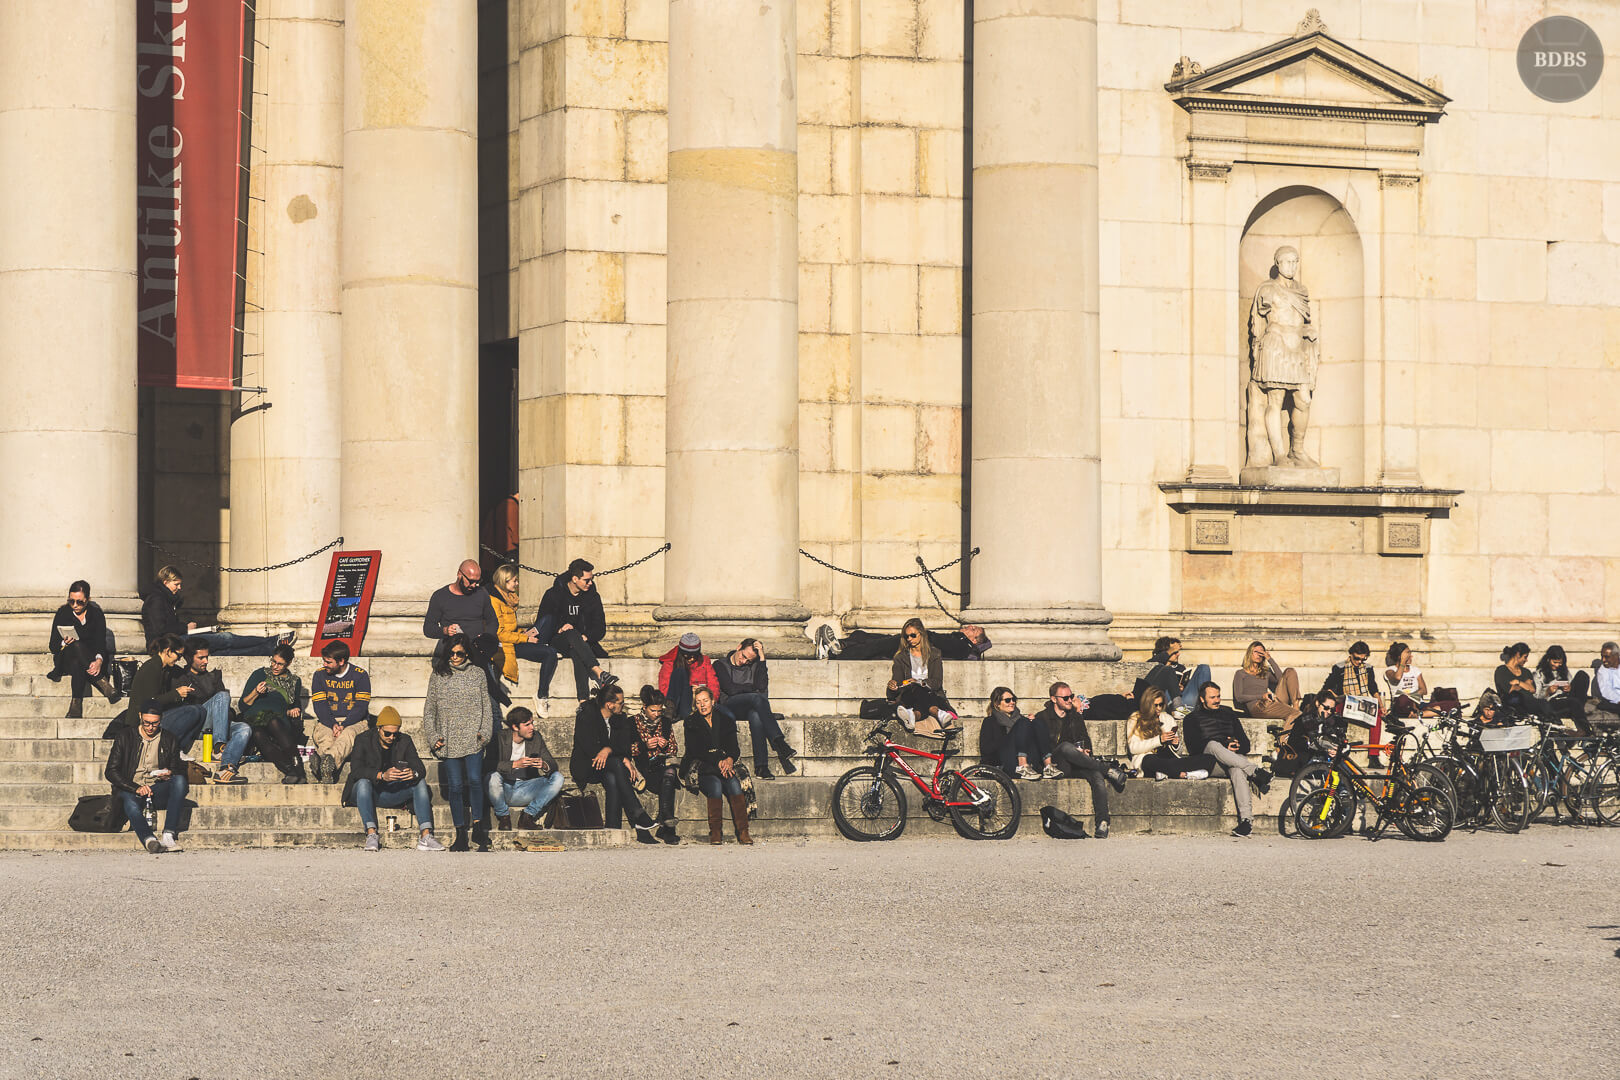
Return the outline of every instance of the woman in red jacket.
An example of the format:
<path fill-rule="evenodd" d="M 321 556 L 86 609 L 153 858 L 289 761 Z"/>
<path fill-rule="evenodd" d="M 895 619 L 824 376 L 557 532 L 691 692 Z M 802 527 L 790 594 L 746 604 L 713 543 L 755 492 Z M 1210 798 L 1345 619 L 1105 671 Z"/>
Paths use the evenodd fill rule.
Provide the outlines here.
<path fill-rule="evenodd" d="M 684 716 L 692 712 L 691 688 L 694 684 L 707 686 L 713 699 L 718 700 L 719 692 L 718 680 L 711 662 L 701 651 L 701 641 L 697 633 L 687 632 L 680 637 L 678 645 L 660 658 L 659 688 L 677 715 Z"/>

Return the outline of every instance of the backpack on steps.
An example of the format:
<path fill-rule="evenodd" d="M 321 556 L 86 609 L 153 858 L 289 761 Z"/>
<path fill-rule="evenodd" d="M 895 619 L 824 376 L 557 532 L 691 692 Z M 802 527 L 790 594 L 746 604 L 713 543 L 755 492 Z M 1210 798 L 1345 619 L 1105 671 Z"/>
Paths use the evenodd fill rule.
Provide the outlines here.
<path fill-rule="evenodd" d="M 1043 830 L 1047 835 L 1055 839 L 1084 839 L 1088 837 L 1082 823 L 1070 815 L 1054 806 L 1048 805 L 1041 808 L 1040 812 Z"/>
<path fill-rule="evenodd" d="M 123 829 L 125 819 L 121 808 L 110 794 L 81 796 L 68 819 L 68 828 L 80 832 L 116 833 Z"/>

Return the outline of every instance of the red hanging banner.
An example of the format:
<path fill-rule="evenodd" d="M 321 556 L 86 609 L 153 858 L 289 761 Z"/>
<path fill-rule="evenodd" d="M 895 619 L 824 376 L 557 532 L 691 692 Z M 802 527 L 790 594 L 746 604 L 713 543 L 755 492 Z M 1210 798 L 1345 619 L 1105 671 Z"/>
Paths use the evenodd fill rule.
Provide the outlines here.
<path fill-rule="evenodd" d="M 137 10 L 138 155 L 139 381 L 140 385 L 227 390 L 233 383 L 244 232 L 239 226 L 245 182 L 242 161 L 246 0 L 134 0 Z"/>

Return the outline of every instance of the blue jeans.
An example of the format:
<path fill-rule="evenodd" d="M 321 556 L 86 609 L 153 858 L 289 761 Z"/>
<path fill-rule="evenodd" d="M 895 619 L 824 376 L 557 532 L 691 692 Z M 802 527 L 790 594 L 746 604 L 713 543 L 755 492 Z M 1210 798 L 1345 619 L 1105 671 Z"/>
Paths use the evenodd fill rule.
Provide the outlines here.
<path fill-rule="evenodd" d="M 512 806 L 523 809 L 537 819 L 544 810 L 561 793 L 565 782 L 562 773 L 554 771 L 548 774 L 510 784 L 505 783 L 499 773 L 491 773 L 488 779 L 487 790 L 489 804 L 494 815 L 500 817 L 509 816 Z"/>
<path fill-rule="evenodd" d="M 1176 702 L 1171 702 L 1171 709 L 1178 703 L 1189 708 L 1197 708 L 1199 696 L 1199 688 L 1206 682 L 1211 681 L 1211 672 L 1207 664 L 1198 664 L 1193 672 L 1186 687 L 1179 696 Z"/>
<path fill-rule="evenodd" d="M 774 716 L 770 703 L 766 695 L 758 693 L 744 693 L 727 698 L 725 708 L 739 721 L 746 720 L 751 733 L 756 775 L 768 771 L 768 750 L 771 741 L 784 739 L 784 735 Z"/>
<path fill-rule="evenodd" d="M 718 798 L 724 795 L 742 795 L 741 781 L 735 776 L 727 778 L 716 774 L 700 774 L 699 779 L 700 790 L 706 797 Z"/>
<path fill-rule="evenodd" d="M 413 784 L 408 781 L 378 782 L 366 779 L 356 780 L 354 798 L 364 826 L 369 831 L 377 828 L 377 807 L 402 808 L 408 804 L 412 805 L 418 829 L 432 830 L 431 792 L 424 777 Z"/>
<path fill-rule="evenodd" d="M 163 712 L 161 720 L 161 728 L 175 734 L 181 752 L 189 751 L 201 733 L 208 717 L 202 706 L 185 704 L 173 707 Z"/>
<path fill-rule="evenodd" d="M 183 772 L 166 779 L 150 784 L 154 808 L 165 811 L 163 831 L 178 836 L 185 828 L 185 802 L 189 783 Z M 144 816 L 144 798 L 127 791 L 119 791 L 119 800 L 123 811 L 133 830 L 143 845 L 154 835 Z"/>
<path fill-rule="evenodd" d="M 454 826 L 459 829 L 467 827 L 470 820 L 483 821 L 485 786 L 483 782 L 483 751 L 477 751 L 462 758 L 447 758 L 442 761 L 442 773 L 448 789 L 448 800 Z M 471 812 L 469 816 L 467 805 L 469 802 Z"/>
<path fill-rule="evenodd" d="M 538 642 L 520 642 L 513 646 L 516 659 L 539 663 L 540 669 L 536 693 L 536 698 L 543 699 L 549 696 L 551 682 L 561 655 L 554 649 Z"/>
<path fill-rule="evenodd" d="M 215 739 L 220 765 L 224 767 L 235 767 L 239 765 L 246 751 L 253 734 L 253 728 L 244 722 L 232 721 L 228 725 L 228 734 L 226 739 L 221 745 L 217 735 Z"/>
<path fill-rule="evenodd" d="M 262 636 L 240 635 L 224 632 L 186 634 L 186 641 L 205 645 L 214 656 L 268 656 L 280 640 L 278 636 Z"/>

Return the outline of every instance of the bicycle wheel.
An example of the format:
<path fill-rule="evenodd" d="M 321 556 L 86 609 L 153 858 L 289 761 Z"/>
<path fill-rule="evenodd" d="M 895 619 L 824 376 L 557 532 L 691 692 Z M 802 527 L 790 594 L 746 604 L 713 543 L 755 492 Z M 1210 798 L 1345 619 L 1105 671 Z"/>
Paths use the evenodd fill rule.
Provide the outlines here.
<path fill-rule="evenodd" d="M 1428 762 L 1418 762 L 1405 765 L 1403 778 L 1409 788 L 1417 788 L 1426 786 L 1437 788 L 1443 792 L 1451 804 L 1454 818 L 1456 809 L 1456 796 L 1451 779 L 1443 769 Z"/>
<path fill-rule="evenodd" d="M 1532 822 L 1537 821 L 1557 797 L 1557 785 L 1558 775 L 1555 768 L 1546 756 L 1544 751 L 1538 750 L 1525 765 L 1525 776 L 1530 785 L 1531 807 L 1529 818 Z"/>
<path fill-rule="evenodd" d="M 1454 825 L 1471 825 L 1483 820 L 1488 813 L 1484 791 L 1483 779 L 1475 768 L 1463 759 L 1447 755 L 1437 755 L 1427 759 L 1422 763 L 1442 770 L 1450 783 L 1454 801 Z"/>
<path fill-rule="evenodd" d="M 853 841 L 879 841 L 896 839 L 905 827 L 907 810 L 904 791 L 894 779 L 870 766 L 861 766 L 846 772 L 835 784 L 832 794 L 832 810 L 835 823 L 842 835 Z"/>
<path fill-rule="evenodd" d="M 1590 753 L 1583 749 L 1573 749 L 1564 760 L 1564 771 L 1559 792 L 1566 810 L 1579 822 L 1584 822 L 1594 813 L 1589 796 L 1589 786 L 1603 766 L 1610 758 Z"/>
<path fill-rule="evenodd" d="M 1288 793 L 1277 813 L 1277 827 L 1280 836 L 1287 837 L 1295 834 L 1294 817 L 1299 804 L 1307 795 L 1323 786 L 1324 779 L 1331 771 L 1331 763 L 1325 760 L 1317 759 L 1302 765 L 1291 781 Z"/>
<path fill-rule="evenodd" d="M 1611 757 L 1600 766 L 1590 778 L 1585 786 L 1590 811 L 1602 825 L 1620 825 L 1620 759 Z"/>
<path fill-rule="evenodd" d="M 1404 834 L 1415 840 L 1430 842 L 1443 841 L 1453 828 L 1454 814 L 1451 800 L 1444 791 L 1436 787 L 1426 785 L 1398 793 L 1395 804 L 1390 811 L 1396 824 Z"/>
<path fill-rule="evenodd" d="M 1329 839 L 1342 835 L 1350 826 L 1354 817 L 1356 800 L 1353 794 L 1347 797 L 1325 786 L 1305 795 L 1295 810 L 1295 828 L 1300 836 L 1309 839 Z"/>
<path fill-rule="evenodd" d="M 963 838 L 982 840 L 999 840 L 1012 838 L 1019 826 L 1022 806 L 1019 790 L 1010 777 L 996 767 L 979 765 L 960 772 L 950 771 L 941 787 L 947 801 L 954 803 L 984 799 L 975 807 L 949 806 L 954 827 Z"/>
<path fill-rule="evenodd" d="M 1521 765 L 1516 759 L 1505 753 L 1491 754 L 1486 766 L 1490 793 L 1489 810 L 1493 821 L 1504 832 L 1517 833 L 1527 826 L 1532 802 L 1528 783 Z"/>

